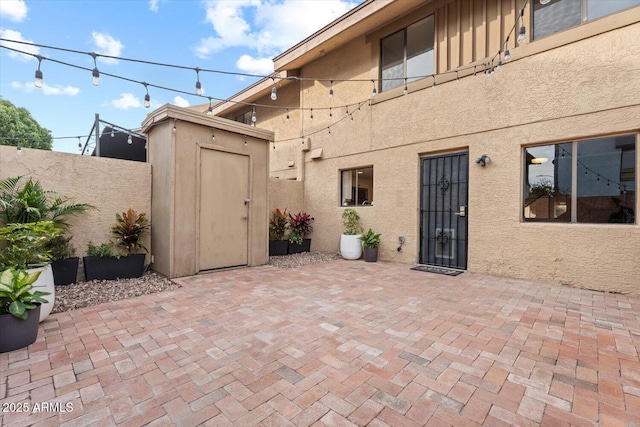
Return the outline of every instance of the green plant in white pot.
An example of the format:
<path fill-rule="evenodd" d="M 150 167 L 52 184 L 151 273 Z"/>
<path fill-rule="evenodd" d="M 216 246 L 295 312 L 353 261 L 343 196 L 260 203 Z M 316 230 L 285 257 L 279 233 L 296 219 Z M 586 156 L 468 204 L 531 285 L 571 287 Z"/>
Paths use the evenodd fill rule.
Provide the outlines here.
<path fill-rule="evenodd" d="M 20 224 L 11 224 L 0 228 L 0 241 L 4 241 L 4 247 L 0 248 L 0 269 L 6 269 L 10 268 L 27 270 L 29 272 L 40 272 L 39 276 L 33 286 L 47 292 L 50 296 L 49 301 L 43 305 L 40 311 L 40 321 L 44 320 L 50 313 L 53 307 L 55 296 L 54 278 L 51 266 L 51 252 L 48 246 L 51 240 L 59 236 L 62 230 L 51 221 L 36 222 Z"/>
<path fill-rule="evenodd" d="M 351 208 L 346 208 L 342 214 L 342 222 L 344 229 L 344 231 L 340 239 L 340 252 L 343 258 L 349 260 L 359 259 L 362 255 L 362 246 L 359 240 L 362 232 L 362 227 L 360 223 L 360 217 L 357 211 Z"/>

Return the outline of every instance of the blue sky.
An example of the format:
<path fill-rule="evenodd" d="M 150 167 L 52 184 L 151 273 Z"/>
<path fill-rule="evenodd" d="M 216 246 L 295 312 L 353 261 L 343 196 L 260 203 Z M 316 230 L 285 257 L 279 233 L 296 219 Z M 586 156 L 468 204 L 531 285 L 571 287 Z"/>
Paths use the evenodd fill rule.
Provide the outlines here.
<path fill-rule="evenodd" d="M 170 0 L 0 0 L 0 38 L 81 51 L 88 54 L 78 54 L 0 41 L 2 45 L 92 69 L 94 65 L 90 52 L 113 56 L 225 71 L 265 75 L 273 71 L 272 58 L 356 6 L 360 1 L 334 0 L 240 0 L 218 1 Z M 18 106 L 27 108 L 35 119 L 56 137 L 88 135 L 97 112 L 103 120 L 130 129 L 138 128 L 148 112 L 166 103 L 186 106 L 207 103 L 206 99 L 149 87 L 151 109 L 143 108 L 145 89 L 143 85 L 102 75 L 100 86 L 93 86 L 90 72 L 43 60 L 41 67 L 44 83 L 43 88 L 35 88 L 33 84 L 38 62 L 35 58 L 0 48 L 0 96 Z M 179 70 L 98 57 L 97 68 L 102 72 L 194 93 L 196 77 L 194 70 Z M 252 78 L 200 72 L 200 79 L 206 97 L 226 98 L 256 81 Z M 78 138 L 54 140 L 53 150 L 78 153 Z"/>

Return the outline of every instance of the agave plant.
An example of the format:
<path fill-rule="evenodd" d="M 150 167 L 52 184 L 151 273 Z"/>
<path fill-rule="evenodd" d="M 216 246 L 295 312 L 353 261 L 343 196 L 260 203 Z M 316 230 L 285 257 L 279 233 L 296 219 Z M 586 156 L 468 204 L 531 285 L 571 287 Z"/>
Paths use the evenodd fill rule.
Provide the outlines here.
<path fill-rule="evenodd" d="M 4 179 L 0 181 L 0 221 L 6 224 L 18 223 L 23 224 L 44 221 L 52 221 L 56 227 L 66 230 L 70 226 L 66 221 L 68 216 L 77 215 L 95 207 L 85 203 L 73 203 L 71 198 L 61 196 L 52 191 L 45 190 L 39 181 L 29 178 L 23 186 L 19 185 L 23 175 Z"/>

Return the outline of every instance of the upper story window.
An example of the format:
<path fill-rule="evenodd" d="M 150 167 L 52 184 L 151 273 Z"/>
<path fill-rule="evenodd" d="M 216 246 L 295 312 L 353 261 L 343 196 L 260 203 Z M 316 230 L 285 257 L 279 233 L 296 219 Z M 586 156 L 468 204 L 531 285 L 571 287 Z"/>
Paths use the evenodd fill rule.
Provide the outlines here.
<path fill-rule="evenodd" d="M 252 124 L 251 118 L 252 114 L 252 111 L 248 111 L 244 113 L 235 117 L 235 121 L 250 125 Z"/>
<path fill-rule="evenodd" d="M 538 39 L 564 30 L 605 16 L 634 6 L 640 5 L 640 0 L 553 0 L 548 3 L 543 5 L 540 0 L 535 0 L 533 4 L 533 38 Z"/>
<path fill-rule="evenodd" d="M 635 223 L 636 189 L 636 135 L 621 135 L 609 137 L 525 148 L 524 221 L 576 222 L 581 223 Z"/>
<path fill-rule="evenodd" d="M 380 40 L 381 42 L 381 80 L 380 92 L 405 85 L 405 81 L 410 82 L 416 80 L 420 76 L 427 76 L 433 74 L 434 68 L 434 39 L 435 35 L 434 24 L 434 16 L 432 15 Z"/>

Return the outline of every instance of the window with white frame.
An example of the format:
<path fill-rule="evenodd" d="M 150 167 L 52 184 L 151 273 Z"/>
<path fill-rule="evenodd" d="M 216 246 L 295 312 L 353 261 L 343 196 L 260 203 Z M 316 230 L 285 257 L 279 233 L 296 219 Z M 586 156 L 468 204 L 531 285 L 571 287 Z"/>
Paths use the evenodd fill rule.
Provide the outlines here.
<path fill-rule="evenodd" d="M 434 70 L 434 39 L 435 35 L 434 22 L 434 16 L 432 15 L 380 40 L 381 41 L 381 56 L 380 75 L 381 81 L 380 92 L 402 86 L 419 78 L 433 74 Z"/>
<path fill-rule="evenodd" d="M 354 206 L 356 205 L 369 206 L 373 205 L 373 166 L 344 170 L 340 172 L 341 183 L 340 188 L 340 202 L 342 206 Z"/>
<path fill-rule="evenodd" d="M 533 5 L 533 38 L 538 39 L 564 30 L 614 13 L 635 6 L 640 5 L 640 0 L 552 0 L 548 2 L 544 0 L 534 0 Z"/>
<path fill-rule="evenodd" d="M 525 221 L 575 222 L 580 223 L 635 223 L 636 189 L 636 134 L 631 134 L 524 148 L 524 165 L 525 171 L 523 216 Z"/>

